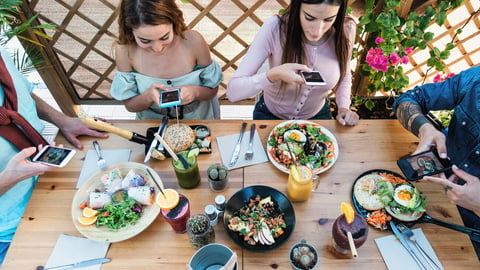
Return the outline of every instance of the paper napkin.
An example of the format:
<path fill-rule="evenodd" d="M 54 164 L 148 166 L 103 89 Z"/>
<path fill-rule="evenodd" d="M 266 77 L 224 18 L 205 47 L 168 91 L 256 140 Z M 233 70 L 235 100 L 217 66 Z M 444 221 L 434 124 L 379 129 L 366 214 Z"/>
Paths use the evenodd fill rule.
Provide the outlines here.
<path fill-rule="evenodd" d="M 85 158 L 84 163 L 77 182 L 76 188 L 82 187 L 81 186 L 91 175 L 101 169 L 97 166 L 98 157 L 96 153 L 95 150 L 88 150 Z M 129 149 L 120 149 L 116 150 L 101 150 L 101 155 L 106 161 L 108 166 L 118 163 L 125 162 L 129 161 L 131 150 Z"/>
<path fill-rule="evenodd" d="M 220 137 L 216 137 L 219 150 L 223 163 L 229 170 L 233 169 L 252 165 L 260 163 L 267 162 L 268 158 L 265 151 L 260 138 L 257 131 L 255 131 L 253 143 L 253 148 L 254 154 L 252 160 L 245 160 L 245 153 L 248 148 L 250 136 L 250 131 L 246 131 L 242 139 L 240 153 L 239 157 L 237 161 L 233 166 L 229 166 L 230 161 L 236 144 L 240 133 Z"/>
<path fill-rule="evenodd" d="M 375 239 L 375 242 L 389 270 L 418 269 L 418 266 L 405 248 L 397 238 L 393 234 L 387 236 Z M 443 268 L 428 240 L 426 238 L 421 228 L 412 229 L 419 244 L 435 262 L 439 267 Z M 414 251 L 421 262 L 427 267 L 429 267 L 429 265 L 414 243 L 407 239 L 406 239 Z"/>
<path fill-rule="evenodd" d="M 100 258 L 104 258 L 108 250 L 110 243 L 95 241 L 85 238 L 61 234 L 58 239 L 54 248 L 45 266 L 46 268 L 74 263 L 86 260 Z M 87 270 L 100 270 L 102 265 L 101 264 L 81 268 Z"/>

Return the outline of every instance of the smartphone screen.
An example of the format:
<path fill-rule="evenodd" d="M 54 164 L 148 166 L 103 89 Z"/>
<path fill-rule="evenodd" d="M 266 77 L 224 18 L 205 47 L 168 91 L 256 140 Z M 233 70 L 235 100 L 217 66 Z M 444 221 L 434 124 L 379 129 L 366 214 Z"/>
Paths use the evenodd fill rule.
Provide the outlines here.
<path fill-rule="evenodd" d="M 451 169 L 452 164 L 448 159 L 444 159 L 440 158 L 436 149 L 431 150 L 427 151 L 398 160 L 397 163 L 400 168 L 408 180 L 418 180 L 422 178 L 427 175 L 434 175 Z"/>
<path fill-rule="evenodd" d="M 304 80 L 306 85 L 325 85 L 326 83 L 322 76 L 321 75 L 318 71 L 307 72 L 301 71 L 301 74 Z"/>
<path fill-rule="evenodd" d="M 75 150 L 66 148 L 62 148 L 48 145 L 48 146 L 43 147 L 41 151 L 31 160 L 37 162 L 43 163 L 51 166 L 60 167 L 64 167 L 73 156 L 76 152 Z"/>
<path fill-rule="evenodd" d="M 181 103 L 180 96 L 180 88 L 178 88 L 173 90 L 163 91 L 161 92 L 160 105 L 160 107 L 168 107 L 178 105 Z"/>

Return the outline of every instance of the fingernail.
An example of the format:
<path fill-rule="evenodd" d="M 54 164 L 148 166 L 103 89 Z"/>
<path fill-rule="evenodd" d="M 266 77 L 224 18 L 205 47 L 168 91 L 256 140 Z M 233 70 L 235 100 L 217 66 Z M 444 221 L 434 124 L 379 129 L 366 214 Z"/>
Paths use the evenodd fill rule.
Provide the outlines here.
<path fill-rule="evenodd" d="M 452 168 L 457 169 L 459 168 L 455 165 L 452 165 Z"/>
<path fill-rule="evenodd" d="M 440 157 L 444 159 L 447 158 L 447 154 L 446 153 L 442 153 L 441 152 Z"/>

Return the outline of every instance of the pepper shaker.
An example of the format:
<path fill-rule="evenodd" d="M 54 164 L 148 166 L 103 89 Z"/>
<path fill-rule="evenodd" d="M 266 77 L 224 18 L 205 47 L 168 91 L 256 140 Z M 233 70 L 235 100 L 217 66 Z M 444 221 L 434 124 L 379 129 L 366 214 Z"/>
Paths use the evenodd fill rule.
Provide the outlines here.
<path fill-rule="evenodd" d="M 218 217 L 217 212 L 214 206 L 212 205 L 207 205 L 204 210 L 206 215 L 209 217 L 211 225 L 214 226 L 218 223 Z"/>
<path fill-rule="evenodd" d="M 217 195 L 215 198 L 216 210 L 218 214 L 219 217 L 223 217 L 224 212 L 225 208 L 225 197 L 222 195 Z"/>

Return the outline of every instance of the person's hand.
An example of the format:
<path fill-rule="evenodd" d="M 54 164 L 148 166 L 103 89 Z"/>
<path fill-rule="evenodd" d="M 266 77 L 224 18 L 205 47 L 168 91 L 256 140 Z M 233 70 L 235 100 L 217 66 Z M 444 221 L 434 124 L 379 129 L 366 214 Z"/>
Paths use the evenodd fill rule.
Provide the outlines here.
<path fill-rule="evenodd" d="M 165 91 L 166 88 L 164 84 L 160 83 L 153 83 L 150 87 L 145 90 L 141 95 L 147 100 L 149 104 L 148 106 L 149 106 L 154 103 L 158 105 L 160 105 L 160 91 Z"/>
<path fill-rule="evenodd" d="M 79 149 L 83 149 L 83 145 L 78 138 L 79 136 L 84 135 L 95 137 L 104 138 L 108 138 L 108 134 L 100 132 L 94 129 L 87 126 L 78 118 L 66 117 L 59 126 L 60 130 L 65 138 L 74 146 Z"/>
<path fill-rule="evenodd" d="M 312 71 L 306 66 L 301 64 L 293 63 L 287 63 L 274 67 L 267 72 L 267 77 L 270 82 L 282 81 L 288 84 L 304 84 L 303 78 L 299 73 L 299 71 Z"/>
<path fill-rule="evenodd" d="M 196 95 L 194 87 L 188 86 L 182 86 L 181 89 L 180 93 L 181 103 L 182 105 L 191 103 L 192 102 L 196 99 Z"/>
<path fill-rule="evenodd" d="M 53 167 L 40 163 L 36 162 L 32 162 L 26 158 L 31 156 L 35 153 L 36 149 L 35 147 L 30 147 L 24 149 L 18 153 L 13 156 L 7 164 L 7 165 L 3 172 L 6 175 L 10 175 L 19 181 L 38 175 L 40 175 L 46 172 L 51 170 Z M 39 146 L 38 150 L 41 150 L 42 146 Z"/>
<path fill-rule="evenodd" d="M 424 124 L 419 131 L 419 144 L 413 154 L 415 154 L 426 151 L 430 150 L 434 146 L 436 147 L 439 154 L 441 158 L 447 158 L 446 141 L 445 135 L 434 127 L 433 125 L 429 124 Z"/>
<path fill-rule="evenodd" d="M 357 113 L 350 110 L 346 108 L 340 108 L 338 111 L 336 118 L 337 121 L 342 125 L 354 126 L 355 125 L 358 123 L 359 117 Z"/>
<path fill-rule="evenodd" d="M 452 168 L 454 174 L 448 179 L 443 175 L 443 177 L 424 176 L 426 177 L 422 178 L 427 181 L 439 184 L 443 186 L 445 190 L 447 196 L 450 200 L 453 203 L 475 212 L 480 217 L 480 197 L 477 195 L 480 194 L 480 179 L 460 169 L 459 169 L 455 164 Z M 458 179 L 462 179 L 465 181 L 465 185 L 460 185 L 456 184 Z"/>

